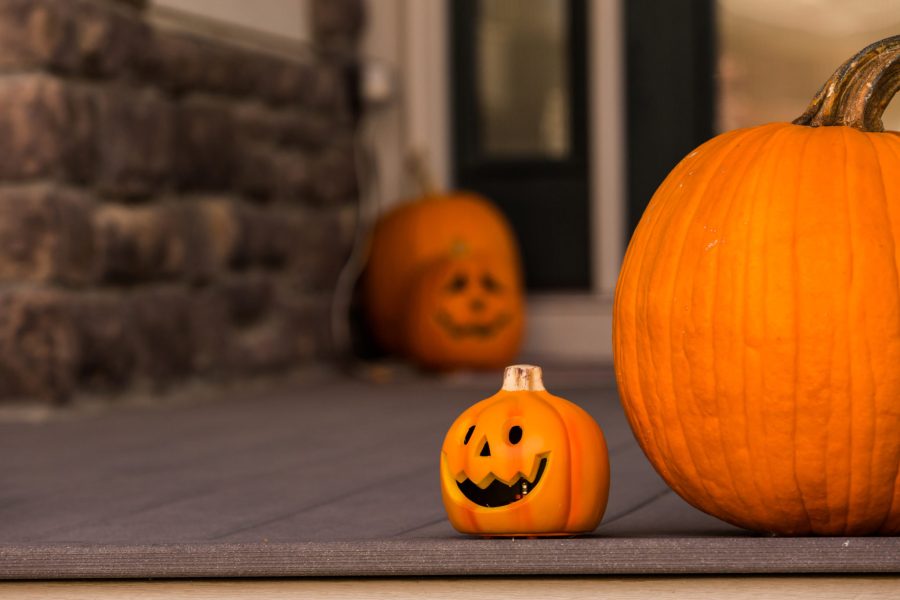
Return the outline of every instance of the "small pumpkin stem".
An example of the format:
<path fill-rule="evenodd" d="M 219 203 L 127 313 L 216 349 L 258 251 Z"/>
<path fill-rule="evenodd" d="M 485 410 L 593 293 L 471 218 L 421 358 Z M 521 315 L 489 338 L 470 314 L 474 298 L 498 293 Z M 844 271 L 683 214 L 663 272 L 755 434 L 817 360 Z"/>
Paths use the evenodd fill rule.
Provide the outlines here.
<path fill-rule="evenodd" d="M 889 103 L 900 87 L 900 35 L 881 40 L 865 48 L 847 61 L 826 81 L 803 114 L 792 123 L 814 127 L 825 126 L 850 126 L 865 132 L 880 132 L 884 130 L 882 116 Z"/>
<path fill-rule="evenodd" d="M 538 366 L 524 364 L 509 366 L 505 368 L 502 391 L 545 391 L 542 379 L 542 369 Z"/>

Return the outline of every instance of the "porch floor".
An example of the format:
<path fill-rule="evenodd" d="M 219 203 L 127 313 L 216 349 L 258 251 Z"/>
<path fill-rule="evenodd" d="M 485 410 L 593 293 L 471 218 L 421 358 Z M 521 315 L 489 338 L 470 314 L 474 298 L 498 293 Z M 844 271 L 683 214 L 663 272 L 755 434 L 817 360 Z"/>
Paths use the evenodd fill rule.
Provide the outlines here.
<path fill-rule="evenodd" d="M 130 402 L 101 409 L 80 408 L 22 417 L 24 413 L 0 414 L 0 578 L 79 578 L 492 575 L 565 574 L 900 572 L 900 538 L 783 538 L 754 535 L 699 512 L 670 491 L 648 463 L 633 438 L 617 399 L 611 367 L 544 369 L 548 389 L 585 407 L 603 427 L 609 444 L 612 475 L 610 502 L 602 525 L 590 536 L 562 539 L 476 539 L 457 534 L 446 520 L 437 480 L 439 447 L 450 422 L 468 405 L 495 392 L 500 376 L 439 379 L 406 377 L 381 385 L 334 375 L 319 375 L 273 384 L 202 394 L 190 399 L 143 404 Z"/>

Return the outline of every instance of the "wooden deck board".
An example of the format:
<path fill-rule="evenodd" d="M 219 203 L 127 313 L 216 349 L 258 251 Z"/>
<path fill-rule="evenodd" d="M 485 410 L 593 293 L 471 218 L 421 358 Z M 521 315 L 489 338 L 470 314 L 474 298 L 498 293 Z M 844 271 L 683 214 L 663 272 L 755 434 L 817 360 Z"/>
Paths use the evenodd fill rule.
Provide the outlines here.
<path fill-rule="evenodd" d="M 588 409 L 603 427 L 611 450 L 612 486 L 606 518 L 593 536 L 568 540 L 477 540 L 455 534 L 444 517 L 437 480 L 438 450 L 447 427 L 466 406 L 490 394 L 497 385 L 493 377 L 456 380 L 412 380 L 377 386 L 340 378 L 310 383 L 283 383 L 269 390 L 233 390 L 214 400 L 150 406 L 117 406 L 101 412 L 68 412 L 37 423 L 0 422 L 0 577 L 200 577 L 205 576 L 554 574 L 900 571 L 899 538 L 841 539 L 785 539 L 754 536 L 693 509 L 666 487 L 635 444 L 616 397 L 609 369 L 555 378 L 551 369 L 546 375 L 551 388 Z"/>

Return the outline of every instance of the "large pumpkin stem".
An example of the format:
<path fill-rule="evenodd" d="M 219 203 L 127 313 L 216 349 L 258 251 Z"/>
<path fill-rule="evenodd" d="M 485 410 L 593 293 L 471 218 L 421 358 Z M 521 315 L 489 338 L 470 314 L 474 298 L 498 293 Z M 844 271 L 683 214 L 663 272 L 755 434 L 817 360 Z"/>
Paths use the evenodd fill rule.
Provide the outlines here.
<path fill-rule="evenodd" d="M 842 65 L 821 88 L 803 114 L 792 123 L 811 126 L 850 126 L 866 132 L 879 132 L 884 130 L 882 116 L 887 106 L 900 87 L 900 34 L 877 42 L 865 48 Z"/>
<path fill-rule="evenodd" d="M 502 391 L 544 391 L 545 389 L 542 380 L 542 369 L 538 366 L 522 364 L 522 365 L 507 366 L 505 370 Z"/>

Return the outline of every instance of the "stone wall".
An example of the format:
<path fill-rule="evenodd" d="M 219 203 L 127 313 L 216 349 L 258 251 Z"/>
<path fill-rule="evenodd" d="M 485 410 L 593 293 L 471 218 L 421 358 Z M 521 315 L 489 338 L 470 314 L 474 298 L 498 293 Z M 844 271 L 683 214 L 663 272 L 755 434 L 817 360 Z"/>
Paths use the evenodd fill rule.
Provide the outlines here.
<path fill-rule="evenodd" d="M 349 247 L 357 194 L 349 97 L 343 63 L 361 27 L 361 0 L 314 1 L 315 33 L 329 52 L 312 52 L 294 62 L 185 34 L 156 29 L 146 21 L 141 0 L 0 0 L 0 398 L 28 396 L 60 400 L 81 389 L 120 389 L 139 383 L 164 384 L 194 375 L 236 377 L 292 368 L 327 354 L 327 314 L 332 289 Z"/>

